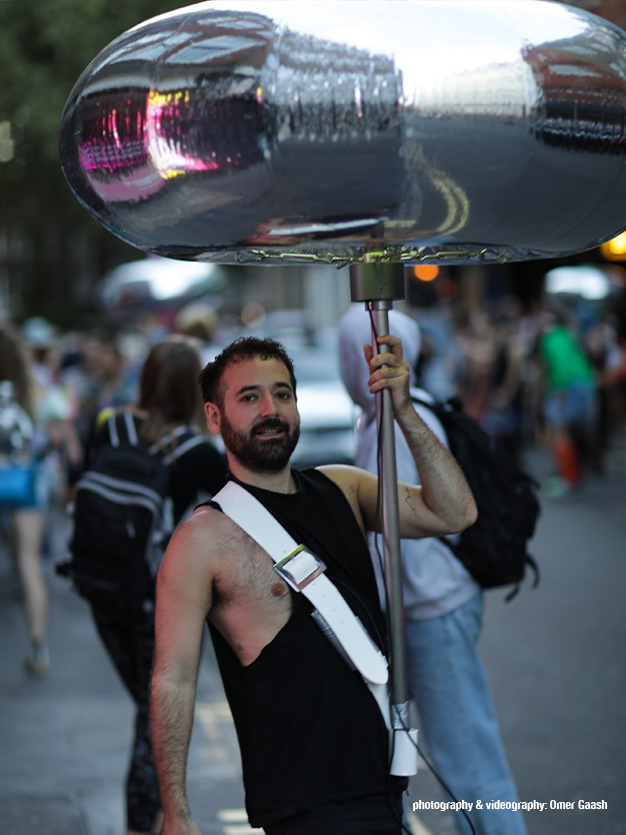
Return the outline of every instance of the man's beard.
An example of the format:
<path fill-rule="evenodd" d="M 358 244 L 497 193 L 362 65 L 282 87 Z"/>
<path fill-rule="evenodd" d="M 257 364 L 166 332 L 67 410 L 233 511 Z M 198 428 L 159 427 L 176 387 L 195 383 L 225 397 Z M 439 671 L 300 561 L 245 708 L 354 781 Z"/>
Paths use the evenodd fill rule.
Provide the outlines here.
<path fill-rule="evenodd" d="M 291 432 L 288 423 L 278 418 L 268 418 L 258 423 L 251 429 L 249 434 L 237 431 L 223 413 L 221 427 L 221 435 L 227 450 L 233 454 L 242 465 L 255 472 L 279 472 L 287 465 L 299 439 L 300 429 L 298 423 Z M 285 433 L 272 439 L 259 440 L 259 433 L 268 429 L 279 429 Z"/>

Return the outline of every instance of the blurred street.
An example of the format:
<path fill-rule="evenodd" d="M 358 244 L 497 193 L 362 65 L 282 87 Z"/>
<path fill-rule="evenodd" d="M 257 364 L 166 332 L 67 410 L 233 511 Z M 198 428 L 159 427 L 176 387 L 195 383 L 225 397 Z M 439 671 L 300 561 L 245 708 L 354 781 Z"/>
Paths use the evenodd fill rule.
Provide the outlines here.
<path fill-rule="evenodd" d="M 529 835 L 607 835 L 626 831 L 626 798 L 623 791 L 626 759 L 624 750 L 626 671 L 623 661 L 626 642 L 623 596 L 626 582 L 626 436 L 620 436 L 607 456 L 607 471 L 603 479 L 590 479 L 572 496 L 543 502 L 543 512 L 532 550 L 542 569 L 542 584 L 533 592 L 527 583 L 514 602 L 503 603 L 505 592 L 489 592 L 481 647 L 496 700 L 505 745 L 522 801 L 547 803 L 545 810 L 525 812 Z M 53 571 L 50 559 L 46 564 L 51 594 L 50 633 L 52 672 L 46 680 L 29 679 L 22 667 L 28 644 L 16 576 L 3 550 L 0 557 L 0 818 L 5 835 L 120 835 L 123 831 L 123 783 L 130 741 L 132 708 L 95 633 L 86 606 Z M 251 832 L 244 813 L 236 739 L 210 648 L 206 646 L 198 690 L 197 714 L 189 765 L 189 793 L 194 816 L 204 834 L 241 835 Z M 449 812 L 422 811 L 412 827 L 419 835 L 455 833 Z M 432 776 L 423 769 L 412 782 L 409 801 L 443 799 Z M 66 519 L 55 515 L 52 546 L 53 558 L 62 557 L 68 528 Z M 534 450 L 527 457 L 527 466 L 542 479 L 551 472 L 546 452 Z M 578 801 L 607 801 L 607 810 L 578 810 Z M 573 803 L 574 809 L 549 809 L 550 801 Z"/>

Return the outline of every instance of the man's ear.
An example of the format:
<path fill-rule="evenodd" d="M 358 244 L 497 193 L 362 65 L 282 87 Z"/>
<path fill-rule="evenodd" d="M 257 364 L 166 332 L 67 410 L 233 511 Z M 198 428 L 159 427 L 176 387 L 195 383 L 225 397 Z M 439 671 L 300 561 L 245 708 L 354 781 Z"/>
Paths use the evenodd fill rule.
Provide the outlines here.
<path fill-rule="evenodd" d="M 221 416 L 219 408 L 214 404 L 210 402 L 206 402 L 204 406 L 207 422 L 208 429 L 213 434 L 220 434 L 221 430 Z"/>

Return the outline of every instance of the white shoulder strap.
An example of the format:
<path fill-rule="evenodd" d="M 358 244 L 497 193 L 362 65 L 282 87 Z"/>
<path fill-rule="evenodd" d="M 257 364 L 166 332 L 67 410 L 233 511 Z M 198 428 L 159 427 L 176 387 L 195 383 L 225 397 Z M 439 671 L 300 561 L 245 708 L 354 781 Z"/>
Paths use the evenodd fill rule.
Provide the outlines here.
<path fill-rule="evenodd" d="M 366 681 L 376 684 L 385 684 L 388 679 L 388 665 L 385 657 L 372 640 L 360 621 L 352 611 L 334 584 L 323 573 L 325 565 L 304 547 L 295 541 L 272 515 L 252 494 L 235 482 L 229 481 L 213 499 L 229 517 L 264 549 L 275 563 L 275 569 L 296 592 L 300 592 L 309 599 L 344 652 Z"/>

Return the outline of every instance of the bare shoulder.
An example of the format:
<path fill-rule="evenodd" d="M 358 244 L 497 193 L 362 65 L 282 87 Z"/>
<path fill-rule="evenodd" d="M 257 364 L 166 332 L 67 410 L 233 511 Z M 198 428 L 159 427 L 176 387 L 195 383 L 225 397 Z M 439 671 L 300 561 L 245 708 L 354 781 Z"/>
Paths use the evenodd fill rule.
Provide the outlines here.
<path fill-rule="evenodd" d="M 177 527 L 167 548 L 159 573 L 167 575 L 175 573 L 186 578 L 190 583 L 202 576 L 204 579 L 213 575 L 218 568 L 222 547 L 229 534 L 229 520 L 219 511 L 209 506 L 204 506 L 194 511 L 192 515 Z"/>
<path fill-rule="evenodd" d="M 172 552 L 178 560 L 183 554 L 201 550 L 205 552 L 210 552 L 219 538 L 221 529 L 223 525 L 223 514 L 208 505 L 197 509 L 183 522 L 177 527 L 173 535 L 166 553 L 170 556 Z"/>
<path fill-rule="evenodd" d="M 364 516 L 364 511 L 368 511 L 368 503 L 363 499 L 370 494 L 376 494 L 377 478 L 367 471 L 353 466 L 345 465 L 326 465 L 316 468 L 336 484 L 341 490 L 349 503 L 362 530 L 365 531 L 367 528 Z"/>

